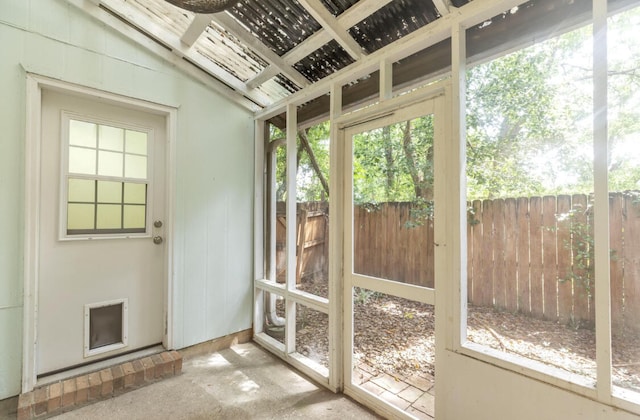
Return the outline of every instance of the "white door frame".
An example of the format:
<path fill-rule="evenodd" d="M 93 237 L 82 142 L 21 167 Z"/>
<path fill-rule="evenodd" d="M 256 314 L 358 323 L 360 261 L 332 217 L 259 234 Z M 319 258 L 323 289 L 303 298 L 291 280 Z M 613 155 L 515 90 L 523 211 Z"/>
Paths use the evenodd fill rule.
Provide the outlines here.
<path fill-rule="evenodd" d="M 436 361 L 442 359 L 446 338 L 447 296 L 447 281 L 438 281 L 439 277 L 444 279 L 448 265 L 446 245 L 446 232 L 447 192 L 451 190 L 446 187 L 448 175 L 447 168 L 443 161 L 449 137 L 449 121 L 445 111 L 451 94 L 449 80 L 445 80 L 405 95 L 385 100 L 362 111 L 344 115 L 331 122 L 337 126 L 337 141 L 339 145 L 341 167 L 337 169 L 343 183 L 340 192 L 342 200 L 342 208 L 338 213 L 341 220 L 340 231 L 331 230 L 329 235 L 341 235 L 343 250 L 342 258 L 343 268 L 342 286 L 344 294 L 341 308 L 343 317 L 342 332 L 342 368 L 340 372 L 344 393 L 378 413 L 393 418 L 411 418 L 407 413 L 386 403 L 351 383 L 353 340 L 353 328 L 352 324 L 353 310 L 351 296 L 347 289 L 361 284 L 360 278 L 367 277 L 349 273 L 353 247 L 346 231 L 352 227 L 352 197 L 348 197 L 351 187 L 347 186 L 351 179 L 346 167 L 350 148 L 349 143 L 351 133 L 366 129 L 370 126 L 391 123 L 401 117 L 394 114 L 406 112 L 420 116 L 420 108 L 424 107 L 424 115 L 433 114 L 439 119 L 435 127 L 434 140 L 434 172 L 439 175 L 434 180 L 434 198 L 438 204 L 435 208 L 435 219 L 439 221 L 434 225 L 434 249 L 435 281 L 441 293 L 436 293 L 434 289 L 419 287 L 411 285 L 380 282 L 379 287 L 383 288 L 382 292 L 427 303 L 435 306 Z"/>
<path fill-rule="evenodd" d="M 42 96 L 43 89 L 52 90 L 83 97 L 123 107 L 163 116 L 166 122 L 166 145 L 165 172 L 167 176 L 165 206 L 166 211 L 165 236 L 165 252 L 164 309 L 165 327 L 163 335 L 163 346 L 168 349 L 173 348 L 173 258 L 173 229 L 175 185 L 175 148 L 177 111 L 176 107 L 149 102 L 52 79 L 39 75 L 28 73 L 26 77 L 25 179 L 24 206 L 24 268 L 22 393 L 29 392 L 35 387 L 37 376 L 37 338 L 39 266 L 40 200 L 41 128 Z"/>

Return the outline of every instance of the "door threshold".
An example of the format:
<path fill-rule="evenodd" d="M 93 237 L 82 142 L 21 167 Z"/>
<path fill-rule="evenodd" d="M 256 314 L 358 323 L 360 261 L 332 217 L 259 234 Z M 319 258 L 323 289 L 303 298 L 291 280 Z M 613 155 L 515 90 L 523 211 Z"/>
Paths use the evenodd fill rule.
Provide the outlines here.
<path fill-rule="evenodd" d="M 124 363 L 133 360 L 142 358 L 163 352 L 165 349 L 163 345 L 159 344 L 154 346 L 107 359 L 84 365 L 41 377 L 38 378 L 34 388 L 36 388 L 56 382 L 85 374 L 91 372 L 97 371 L 112 366 Z"/>

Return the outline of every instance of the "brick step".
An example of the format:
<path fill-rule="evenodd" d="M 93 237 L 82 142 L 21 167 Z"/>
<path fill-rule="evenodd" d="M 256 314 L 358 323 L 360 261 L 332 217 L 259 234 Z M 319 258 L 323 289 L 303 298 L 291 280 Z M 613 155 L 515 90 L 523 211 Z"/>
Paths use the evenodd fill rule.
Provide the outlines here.
<path fill-rule="evenodd" d="M 182 370 L 182 356 L 176 351 L 167 351 L 138 359 L 72 378 L 39 387 L 30 392 L 19 395 L 18 401 L 17 420 L 43 419 L 81 406 L 117 395 L 157 381 L 161 379 L 174 376 L 180 374 Z"/>

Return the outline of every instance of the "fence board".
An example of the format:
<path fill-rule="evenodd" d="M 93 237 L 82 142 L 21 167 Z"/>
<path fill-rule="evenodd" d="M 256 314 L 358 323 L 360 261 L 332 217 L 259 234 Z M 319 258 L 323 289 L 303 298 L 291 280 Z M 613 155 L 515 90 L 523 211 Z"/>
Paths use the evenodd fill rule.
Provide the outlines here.
<path fill-rule="evenodd" d="M 503 199 L 493 200 L 493 227 L 494 231 L 493 244 L 494 251 L 493 278 L 493 298 L 495 307 L 503 309 L 506 308 L 506 298 L 505 265 L 505 233 L 504 218 L 505 204 Z"/>
<path fill-rule="evenodd" d="M 482 201 L 476 199 L 473 203 L 474 216 L 473 235 L 473 241 L 472 245 L 473 249 L 473 269 L 472 292 L 473 300 L 470 302 L 478 302 L 479 294 L 480 281 L 482 270 L 481 254 L 482 250 L 483 237 L 482 210 Z"/>
<path fill-rule="evenodd" d="M 517 219 L 519 235 L 518 236 L 517 256 L 518 266 L 518 311 L 527 314 L 531 312 L 530 291 L 530 257 L 529 253 L 530 245 L 529 241 L 530 237 L 529 220 L 529 202 L 528 198 L 518 198 L 516 204 Z"/>
<path fill-rule="evenodd" d="M 624 272 L 625 292 L 625 325 L 634 329 L 640 330 L 640 206 L 634 202 L 637 198 L 629 195 L 625 195 L 625 208 L 626 221 L 624 241 L 625 247 Z"/>
<path fill-rule="evenodd" d="M 597 289 L 595 287 L 595 271 L 591 268 L 590 281 L 591 292 L 588 298 L 589 309 L 588 326 L 595 326 L 595 294 L 597 293 Z M 593 241 L 594 235 L 594 229 L 593 210 L 590 205 L 593 203 L 593 197 L 594 196 L 590 195 L 587 200 L 588 205 L 587 214 L 587 237 L 591 241 Z"/>
<path fill-rule="evenodd" d="M 381 273 L 380 275 L 387 279 L 400 281 L 405 280 L 403 273 L 402 267 L 398 267 L 393 264 L 394 254 L 399 244 L 398 231 L 398 224 L 397 203 L 383 203 L 381 210 L 380 222 L 383 224 L 379 227 L 379 232 L 384 231 L 386 234 L 386 238 L 380 245 L 378 254 L 382 262 Z"/>
<path fill-rule="evenodd" d="M 543 245 L 543 298 L 544 318 L 550 320 L 556 320 L 558 315 L 557 312 L 557 277 L 556 254 L 557 247 L 556 240 L 556 196 L 545 196 L 543 199 L 542 229 Z"/>
<path fill-rule="evenodd" d="M 370 230 L 364 225 L 370 223 L 371 219 L 364 216 L 365 209 L 360 206 L 354 206 L 353 211 L 353 249 L 346 249 L 345 252 L 350 252 L 352 255 L 353 263 L 353 267 L 344 267 L 349 273 L 351 269 L 356 273 L 365 274 L 363 256 L 363 250 L 368 238 L 365 237 Z"/>
<path fill-rule="evenodd" d="M 505 269 L 504 273 L 505 285 L 505 308 L 510 312 L 517 312 L 518 306 L 517 273 L 518 269 L 517 262 L 518 226 L 516 200 L 512 198 L 507 198 L 504 202 L 504 212 L 505 246 L 504 251 Z"/>
<path fill-rule="evenodd" d="M 566 324 L 572 319 L 573 313 L 573 295 L 572 284 L 570 275 L 571 271 L 571 242 L 569 213 L 571 209 L 571 197 L 568 195 L 560 195 L 557 200 L 557 212 L 559 216 L 557 223 L 557 253 L 558 275 L 558 314 L 559 322 Z"/>
<path fill-rule="evenodd" d="M 571 245 L 574 264 L 573 273 L 574 301 L 574 316 L 576 322 L 589 322 L 589 291 L 591 288 L 588 270 L 581 267 L 576 266 L 576 262 L 581 261 L 579 254 L 581 252 L 585 252 L 585 234 L 588 234 L 587 199 L 586 195 L 574 195 L 572 198 L 572 210 L 575 212 L 571 222 L 572 228 L 572 236 Z"/>
<path fill-rule="evenodd" d="M 468 300 L 472 304 L 490 306 L 494 305 L 552 319 L 553 308 L 545 304 L 557 299 L 556 311 L 559 322 L 566 323 L 574 321 L 586 326 L 593 322 L 593 300 L 589 299 L 582 280 L 590 277 L 590 270 L 577 266 L 579 246 L 593 236 L 589 213 L 585 212 L 589 199 L 584 195 L 476 201 L 469 203 L 474 213 L 469 213 L 467 250 Z M 354 206 L 354 267 L 358 273 L 433 287 L 433 220 L 426 220 L 423 225 L 409 228 L 404 225 L 411 217 L 411 203 L 384 203 L 377 207 Z M 640 210 L 632 194 L 613 193 L 610 197 L 610 244 L 614 257 L 610 263 L 612 324 L 616 333 L 623 325 L 640 329 Z M 304 228 L 305 238 L 302 266 L 302 277 L 326 273 L 327 230 L 328 220 L 325 209 L 316 209 L 299 203 L 299 212 L 306 208 L 311 213 Z M 284 217 L 278 213 L 277 236 L 277 254 L 278 278 L 284 279 Z M 556 220 L 555 215 L 568 213 L 574 208 L 574 216 Z M 541 278 L 557 278 L 557 283 L 541 282 Z M 556 231 L 544 229 L 555 224 Z M 550 268 L 547 261 L 556 261 Z M 557 297 L 552 294 L 557 287 Z M 581 260 L 583 265 L 590 261 Z"/>
<path fill-rule="evenodd" d="M 381 222 L 382 208 L 381 208 L 370 211 L 368 215 L 372 216 L 370 228 L 367 235 L 368 241 L 372 246 L 371 251 L 364 255 L 363 257 L 367 264 L 371 265 L 371 276 L 380 277 L 382 270 L 382 258 L 376 258 L 381 245 L 386 239 L 386 231 L 381 230 L 383 223 Z M 374 233 L 378 232 L 377 235 Z"/>
<path fill-rule="evenodd" d="M 481 276 L 478 280 L 478 284 L 476 289 L 477 293 L 477 304 L 483 306 L 489 306 L 493 305 L 493 280 L 492 276 L 493 270 L 493 245 L 494 241 L 493 220 L 493 202 L 490 200 L 484 200 L 482 203 L 482 211 L 481 215 L 483 238 L 482 236 L 480 270 Z"/>
<path fill-rule="evenodd" d="M 529 228 L 530 236 L 530 273 L 531 307 L 531 313 L 535 316 L 542 317 L 544 312 L 543 304 L 542 261 L 542 197 L 530 197 L 530 224 Z"/>
<path fill-rule="evenodd" d="M 467 248 L 467 261 L 466 265 L 467 281 L 467 301 L 473 301 L 473 284 L 472 280 L 473 276 L 473 240 L 475 217 L 473 213 L 473 203 L 467 202 L 467 213 L 466 211 L 467 220 L 466 226 L 467 232 Z"/>
<path fill-rule="evenodd" d="M 622 269 L 623 265 L 619 257 L 623 255 L 623 239 L 622 216 L 623 203 L 621 193 L 614 193 L 609 195 L 610 233 L 610 248 L 611 252 L 610 265 L 611 310 L 612 329 L 615 334 L 622 333 L 623 323 L 624 274 Z"/>
<path fill-rule="evenodd" d="M 427 220 L 425 224 L 426 229 L 426 251 L 425 249 L 426 256 L 424 270 L 426 278 L 426 283 L 427 287 L 435 287 L 435 247 L 434 243 L 435 239 L 434 233 L 434 220 Z"/>

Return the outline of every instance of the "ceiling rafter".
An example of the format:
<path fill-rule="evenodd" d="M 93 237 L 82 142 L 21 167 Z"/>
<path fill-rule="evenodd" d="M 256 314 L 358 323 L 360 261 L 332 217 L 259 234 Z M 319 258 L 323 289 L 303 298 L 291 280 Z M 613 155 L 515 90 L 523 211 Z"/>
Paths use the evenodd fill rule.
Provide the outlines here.
<path fill-rule="evenodd" d="M 393 0 L 361 0 L 336 18 L 338 22 L 343 28 L 350 28 L 371 15 L 391 2 Z M 311 53 L 330 41 L 332 37 L 330 33 L 324 30 L 320 30 L 290 51 L 286 53 L 283 57 L 287 63 L 296 63 Z"/>
<path fill-rule="evenodd" d="M 189 26 L 180 39 L 183 44 L 188 47 L 192 47 L 201 35 L 205 30 L 211 21 L 210 16 L 201 14 L 196 14 L 194 18 Z"/>
<path fill-rule="evenodd" d="M 291 95 L 256 113 L 256 119 L 268 119 L 280 114 L 290 104 L 300 105 L 327 93 L 333 84 L 344 84 L 369 74 L 379 69 L 381 60 L 396 61 L 408 56 L 425 48 L 425 44 L 432 45 L 445 39 L 449 36 L 451 22 L 454 14 L 449 14 L 374 52 L 354 63 L 315 83 L 305 90 Z M 501 4 L 514 3 L 521 0 L 500 0 Z M 468 5 L 465 10 L 476 10 Z M 475 2 L 468 3 L 472 6 Z"/>
<path fill-rule="evenodd" d="M 363 49 L 350 35 L 347 30 L 326 8 L 319 0 L 298 0 L 299 4 L 306 9 L 313 18 L 335 39 L 354 60 L 359 60 L 363 55 Z"/>
<path fill-rule="evenodd" d="M 432 0 L 433 3 L 436 8 L 440 14 L 442 16 L 446 15 L 450 13 L 450 7 L 451 5 L 449 0 Z"/>
<path fill-rule="evenodd" d="M 147 35 L 142 33 L 116 16 L 100 7 L 100 0 L 66 0 L 69 4 L 86 13 L 92 17 L 136 43 L 140 45 L 151 53 L 170 63 L 204 85 L 227 98 L 254 112 L 262 108 L 252 101 L 238 94 L 227 86 L 187 62 L 177 55 L 171 52 L 153 40 Z"/>
<path fill-rule="evenodd" d="M 227 13 L 209 14 L 209 18 L 218 24 L 241 41 L 248 47 L 252 48 L 254 52 L 258 54 L 270 64 L 270 67 L 275 67 L 279 73 L 282 73 L 300 87 L 303 88 L 309 85 L 307 78 L 285 62 L 286 61 L 274 52 L 254 36 L 231 16 Z M 258 86 L 247 83 L 247 87 L 251 89 Z"/>
<path fill-rule="evenodd" d="M 343 28 L 350 28 L 372 14 L 392 1 L 393 0 L 361 0 L 336 18 L 338 22 Z M 286 64 L 292 66 L 299 61 L 308 55 L 333 39 L 330 33 L 323 28 L 318 31 L 309 37 L 304 41 L 282 56 L 283 59 Z M 276 68 L 269 66 L 264 70 L 246 83 L 254 87 L 258 86 L 278 73 Z"/>
<path fill-rule="evenodd" d="M 203 70 L 255 102 L 261 106 L 265 106 L 270 104 L 274 101 L 263 93 L 256 89 L 251 89 L 247 88 L 246 84 L 234 76 L 224 69 L 186 45 L 181 40 L 179 36 L 161 26 L 147 17 L 141 14 L 133 7 L 129 3 L 115 0 L 100 0 L 100 4 L 108 10 L 142 31 L 150 37 L 156 40 L 170 49 L 174 54 L 191 62 Z"/>
<path fill-rule="evenodd" d="M 265 45 L 248 30 L 240 24 L 226 12 L 212 14 L 196 14 L 190 25 L 181 38 L 182 43 L 191 48 L 200 36 L 206 29 L 213 20 L 215 22 L 233 35 L 270 64 L 261 73 L 269 69 L 270 76 L 264 79 L 261 79 L 259 83 L 254 82 L 255 77 L 246 84 L 247 89 L 251 90 L 256 88 L 279 73 L 283 74 L 295 83 L 301 88 L 308 86 L 309 82 L 306 78 Z"/>
<path fill-rule="evenodd" d="M 269 3 L 258 0 L 243 0 L 228 11 L 214 14 L 197 14 L 177 8 L 164 0 L 72 0 L 78 2 L 95 5 L 111 16 L 120 19 L 124 25 L 175 57 L 169 61 L 191 64 L 192 70 L 204 77 L 212 76 L 231 93 L 250 101 L 259 107 L 271 109 L 289 98 L 298 97 L 296 92 L 302 89 L 313 100 L 317 84 L 334 78 L 336 73 L 342 74 L 345 69 L 359 69 L 350 73 L 351 81 L 362 81 L 357 73 L 365 68 L 357 64 L 370 63 L 369 58 L 384 49 L 387 53 L 383 59 L 386 70 L 403 56 L 386 47 L 390 45 L 402 45 L 402 39 L 429 26 L 433 30 L 437 20 L 459 14 L 459 7 L 470 0 L 405 0 L 399 3 L 389 0 L 345 0 L 333 5 L 325 2 L 330 0 L 275 0 Z M 513 0 L 491 0 L 500 3 Z M 310 24 L 314 30 L 309 34 Z"/>

